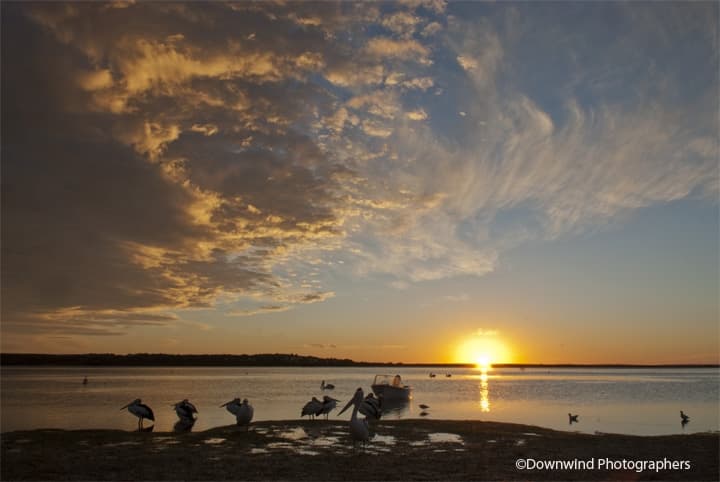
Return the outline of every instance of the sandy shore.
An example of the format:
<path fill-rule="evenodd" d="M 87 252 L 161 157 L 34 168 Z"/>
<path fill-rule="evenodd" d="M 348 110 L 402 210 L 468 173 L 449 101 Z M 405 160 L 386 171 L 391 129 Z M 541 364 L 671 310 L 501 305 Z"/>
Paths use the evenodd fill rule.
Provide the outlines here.
<path fill-rule="evenodd" d="M 382 421 L 375 426 L 375 436 L 364 450 L 354 450 L 347 433 L 347 421 L 286 421 L 253 423 L 249 432 L 234 426 L 220 427 L 197 433 L 136 433 L 111 430 L 84 430 L 80 431 L 42 430 L 2 433 L 1 480 L 576 480 L 719 480 L 720 433 L 645 437 L 603 434 L 593 435 L 556 431 L 525 425 L 472 421 L 402 420 Z M 578 466 L 565 469 L 520 470 L 515 466 L 518 459 L 546 462 L 556 460 L 577 461 Z M 639 473 L 627 464 L 665 459 L 669 461 L 687 461 L 690 467 L 656 471 L 647 467 Z M 607 460 L 622 465 L 625 459 L 625 469 L 607 469 Z"/>

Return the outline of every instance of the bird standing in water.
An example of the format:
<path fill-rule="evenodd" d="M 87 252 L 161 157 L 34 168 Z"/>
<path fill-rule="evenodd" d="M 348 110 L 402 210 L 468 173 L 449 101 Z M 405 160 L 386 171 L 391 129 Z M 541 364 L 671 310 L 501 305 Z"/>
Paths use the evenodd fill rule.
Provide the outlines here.
<path fill-rule="evenodd" d="M 154 415 L 152 410 L 148 405 L 142 404 L 141 399 L 135 399 L 134 401 L 122 407 L 120 410 L 123 410 L 127 408 L 129 412 L 138 417 L 138 429 L 142 431 L 142 423 L 144 419 L 148 419 L 154 422 Z"/>
<path fill-rule="evenodd" d="M 570 413 L 568 413 L 569 420 L 569 424 L 576 423 L 578 422 L 578 416 L 580 415 L 573 415 Z"/>
<path fill-rule="evenodd" d="M 173 405 L 176 412 L 181 421 L 185 423 L 194 423 L 198 413 L 198 411 L 196 407 L 186 399 Z"/>

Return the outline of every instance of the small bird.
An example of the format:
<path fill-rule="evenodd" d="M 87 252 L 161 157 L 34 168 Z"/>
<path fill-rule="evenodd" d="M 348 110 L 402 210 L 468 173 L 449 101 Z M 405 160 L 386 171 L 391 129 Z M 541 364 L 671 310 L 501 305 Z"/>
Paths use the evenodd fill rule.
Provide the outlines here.
<path fill-rule="evenodd" d="M 446 375 L 447 379 L 448 378 L 452 377 L 452 374 L 448 373 Z"/>
<path fill-rule="evenodd" d="M 88 378 L 86 377 L 84 377 L 83 382 L 82 381 L 83 385 L 87 385 L 88 383 Z"/>
<path fill-rule="evenodd" d="M 568 413 L 569 420 L 569 424 L 576 423 L 578 422 L 578 416 L 580 415 L 573 415 L 570 413 Z"/>
<path fill-rule="evenodd" d="M 429 375 L 430 378 L 435 378 L 436 376 L 436 374 L 431 372 Z"/>
<path fill-rule="evenodd" d="M 332 390 L 336 387 L 332 384 L 326 384 L 324 380 L 322 380 L 321 387 L 322 390 Z"/>
<path fill-rule="evenodd" d="M 186 423 L 193 423 L 197 417 L 198 411 L 196 407 L 192 403 L 187 400 L 189 399 L 185 399 L 173 405 L 174 408 L 180 420 Z"/>
<path fill-rule="evenodd" d="M 689 421 L 690 417 L 681 410 L 680 413 L 681 419 L 683 424 L 687 424 Z"/>
<path fill-rule="evenodd" d="M 135 399 L 134 401 L 122 407 L 120 410 L 127 408 L 129 412 L 138 417 L 138 429 L 142 431 L 142 423 L 144 419 L 148 419 L 154 422 L 154 415 L 152 410 L 148 405 L 142 404 L 141 399 Z"/>
<path fill-rule="evenodd" d="M 355 447 L 356 442 L 360 441 L 364 449 L 364 447 L 369 438 L 369 428 L 367 419 L 359 419 L 357 415 L 360 407 L 364 400 L 364 394 L 362 388 L 358 388 L 356 391 L 354 396 L 340 412 L 338 415 L 340 415 L 348 409 L 352 404 L 354 408 L 352 412 L 349 427 L 350 434 L 353 440 L 353 447 Z"/>
<path fill-rule="evenodd" d="M 419 415 L 422 417 L 424 417 L 428 415 L 430 413 L 426 411 L 422 411 Z"/>
<path fill-rule="evenodd" d="M 322 408 L 322 402 L 315 397 L 312 397 L 311 401 L 305 404 L 301 411 L 301 417 L 308 415 L 312 419 L 319 413 Z"/>
<path fill-rule="evenodd" d="M 315 414 L 316 416 L 325 415 L 326 421 L 329 416 L 329 412 L 336 408 L 338 400 L 335 399 L 326 395 L 323 398 L 322 404 L 320 410 Z"/>
<path fill-rule="evenodd" d="M 382 399 L 374 397 L 374 395 L 371 391 L 364 399 L 362 403 L 359 408 L 359 412 L 364 415 L 369 419 L 373 419 L 378 420 L 381 418 L 382 410 Z"/>
<path fill-rule="evenodd" d="M 418 407 L 424 410 L 431 408 L 428 405 L 424 404 L 419 404 Z"/>

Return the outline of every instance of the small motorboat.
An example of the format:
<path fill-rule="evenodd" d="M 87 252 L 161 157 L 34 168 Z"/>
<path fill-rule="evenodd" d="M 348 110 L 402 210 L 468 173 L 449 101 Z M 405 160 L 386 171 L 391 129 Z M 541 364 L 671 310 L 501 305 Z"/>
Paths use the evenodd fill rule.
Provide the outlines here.
<path fill-rule="evenodd" d="M 376 375 L 371 387 L 376 396 L 385 400 L 409 400 L 411 397 L 412 387 L 403 384 L 400 375 L 390 376 L 392 375 Z"/>

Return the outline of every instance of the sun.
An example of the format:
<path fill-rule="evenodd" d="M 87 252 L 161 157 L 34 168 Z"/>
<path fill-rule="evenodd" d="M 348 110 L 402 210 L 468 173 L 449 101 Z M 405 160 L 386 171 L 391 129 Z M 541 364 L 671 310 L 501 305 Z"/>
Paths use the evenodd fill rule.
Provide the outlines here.
<path fill-rule="evenodd" d="M 473 363 L 478 368 L 488 370 L 493 364 L 502 363 L 512 363 L 512 358 L 511 353 L 507 345 L 496 336 L 481 336 L 475 335 L 460 342 L 457 347 L 455 358 L 457 363 Z"/>

